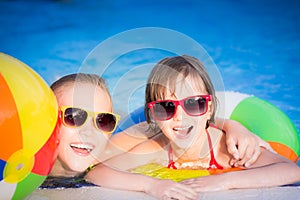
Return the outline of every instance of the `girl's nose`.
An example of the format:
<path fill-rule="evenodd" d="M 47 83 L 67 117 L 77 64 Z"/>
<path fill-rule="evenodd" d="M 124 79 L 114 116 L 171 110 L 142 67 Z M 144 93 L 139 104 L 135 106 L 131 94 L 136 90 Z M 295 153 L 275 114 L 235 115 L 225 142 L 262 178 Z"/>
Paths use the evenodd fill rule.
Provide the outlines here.
<path fill-rule="evenodd" d="M 93 119 L 92 117 L 88 117 L 87 121 L 85 123 L 81 128 L 80 131 L 80 135 L 90 136 L 94 134 L 96 131 L 97 133 L 97 130 L 94 124 Z"/>
<path fill-rule="evenodd" d="M 173 118 L 175 121 L 181 121 L 183 119 L 183 115 L 185 111 L 183 109 L 180 105 L 178 105 L 176 111 L 176 112 Z"/>

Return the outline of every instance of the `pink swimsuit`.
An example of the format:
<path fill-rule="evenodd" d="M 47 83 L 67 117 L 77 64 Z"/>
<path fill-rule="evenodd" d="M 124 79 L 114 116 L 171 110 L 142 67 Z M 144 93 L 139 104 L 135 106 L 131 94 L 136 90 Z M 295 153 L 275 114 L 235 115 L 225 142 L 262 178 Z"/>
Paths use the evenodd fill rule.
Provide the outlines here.
<path fill-rule="evenodd" d="M 223 167 L 217 163 L 217 162 L 214 155 L 212 143 L 211 138 L 209 133 L 206 128 L 206 130 L 210 151 L 211 160 L 210 161 L 208 170 L 209 169 L 223 169 Z M 169 152 L 168 150 L 169 157 L 169 161 L 168 168 L 173 169 L 177 169 L 176 165 L 175 167 L 175 162 L 173 160 L 173 155 L 171 146 L 169 146 Z"/>

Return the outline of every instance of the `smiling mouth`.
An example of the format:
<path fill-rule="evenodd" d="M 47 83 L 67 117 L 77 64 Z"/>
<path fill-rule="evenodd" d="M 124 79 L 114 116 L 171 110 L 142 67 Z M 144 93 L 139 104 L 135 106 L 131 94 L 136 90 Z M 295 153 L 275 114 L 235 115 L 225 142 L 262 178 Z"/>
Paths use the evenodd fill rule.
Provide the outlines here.
<path fill-rule="evenodd" d="M 89 155 L 92 150 L 93 152 L 94 146 L 90 144 L 78 143 L 73 143 L 71 144 L 70 145 L 70 146 L 76 154 L 83 156 L 85 156 Z"/>
<path fill-rule="evenodd" d="M 193 127 L 194 126 L 190 126 L 188 127 L 179 127 L 173 128 L 173 130 L 175 133 L 176 137 L 180 139 L 184 139 L 188 137 L 190 132 L 192 131 Z"/>

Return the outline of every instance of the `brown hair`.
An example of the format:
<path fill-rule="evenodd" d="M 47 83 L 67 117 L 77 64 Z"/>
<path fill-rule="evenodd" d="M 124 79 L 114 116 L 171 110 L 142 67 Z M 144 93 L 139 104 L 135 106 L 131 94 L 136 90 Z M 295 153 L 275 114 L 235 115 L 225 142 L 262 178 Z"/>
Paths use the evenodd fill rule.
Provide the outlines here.
<path fill-rule="evenodd" d="M 149 109 L 147 105 L 150 102 L 155 101 L 160 99 L 164 99 L 168 90 L 173 94 L 176 89 L 176 80 L 179 75 L 185 78 L 190 75 L 194 80 L 202 79 L 205 88 L 203 88 L 208 94 L 212 95 L 212 99 L 213 109 L 211 119 L 208 121 L 214 122 L 215 111 L 217 107 L 215 92 L 213 85 L 209 76 L 205 68 L 201 62 L 197 59 L 193 57 L 186 55 L 181 56 L 168 57 L 160 61 L 155 65 L 150 74 L 147 82 L 145 96 L 145 111 L 147 122 L 151 124 L 151 115 Z M 200 88 L 203 87 L 202 82 L 196 80 L 195 84 Z"/>

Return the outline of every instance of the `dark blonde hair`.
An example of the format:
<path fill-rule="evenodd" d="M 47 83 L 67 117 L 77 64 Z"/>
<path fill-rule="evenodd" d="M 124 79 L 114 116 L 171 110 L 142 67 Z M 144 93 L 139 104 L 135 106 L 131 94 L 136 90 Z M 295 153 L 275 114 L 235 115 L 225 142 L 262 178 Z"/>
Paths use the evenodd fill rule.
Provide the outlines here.
<path fill-rule="evenodd" d="M 104 90 L 108 95 L 110 99 L 111 103 L 112 101 L 111 96 L 109 91 L 106 85 L 105 80 L 101 77 L 95 74 L 77 73 L 73 74 L 70 74 L 63 77 L 54 82 L 50 87 L 55 92 L 60 88 L 68 84 L 72 84 L 77 82 L 82 83 L 89 83 L 93 85 L 97 86 Z"/>
<path fill-rule="evenodd" d="M 147 121 L 149 124 L 152 122 L 151 118 L 151 114 L 147 105 L 150 102 L 158 100 L 164 99 L 166 95 L 168 90 L 172 93 L 174 93 L 176 89 L 176 81 L 178 76 L 182 76 L 184 79 L 190 76 L 196 81 L 195 83 L 199 88 L 203 87 L 202 82 L 197 82 L 196 80 L 202 79 L 205 88 L 203 88 L 208 94 L 212 95 L 212 99 L 213 109 L 211 118 L 208 122 L 214 122 L 215 111 L 217 107 L 215 92 L 213 85 L 209 76 L 205 68 L 201 62 L 197 59 L 193 57 L 186 55 L 181 56 L 168 57 L 160 61 L 155 65 L 150 74 L 147 82 L 145 96 L 145 112 Z"/>

